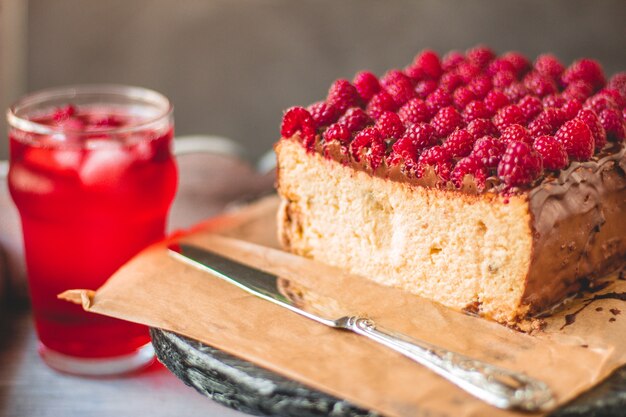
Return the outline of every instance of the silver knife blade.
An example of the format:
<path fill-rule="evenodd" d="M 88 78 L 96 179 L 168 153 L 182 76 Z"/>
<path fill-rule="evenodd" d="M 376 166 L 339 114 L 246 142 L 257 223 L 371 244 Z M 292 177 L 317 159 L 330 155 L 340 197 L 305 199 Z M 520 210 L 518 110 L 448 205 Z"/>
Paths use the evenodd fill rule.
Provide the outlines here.
<path fill-rule="evenodd" d="M 300 291 L 302 287 L 295 285 L 290 281 L 230 259 L 203 248 L 188 244 L 182 243 L 168 246 L 171 255 L 181 261 L 211 273 L 251 294 L 286 308 L 292 311 L 331 327 L 338 327 L 336 321 L 340 318 L 348 315 L 348 311 L 341 308 L 335 300 L 316 294 L 314 303 L 309 303 L 305 309 L 300 297 L 289 293 L 291 288 L 295 291 Z"/>
<path fill-rule="evenodd" d="M 354 332 L 390 348 L 425 366 L 476 397 L 499 408 L 532 411 L 547 411 L 555 405 L 554 396 L 547 385 L 522 373 L 509 370 L 468 357 L 394 331 L 383 329 L 369 318 L 354 314 L 344 309 L 333 299 L 302 287 L 286 278 L 282 278 L 223 256 L 207 249 L 184 243 L 179 243 L 168 246 L 171 256 L 185 263 L 210 273 L 254 295 L 328 326 Z M 303 290 L 304 303 L 298 292 Z"/>

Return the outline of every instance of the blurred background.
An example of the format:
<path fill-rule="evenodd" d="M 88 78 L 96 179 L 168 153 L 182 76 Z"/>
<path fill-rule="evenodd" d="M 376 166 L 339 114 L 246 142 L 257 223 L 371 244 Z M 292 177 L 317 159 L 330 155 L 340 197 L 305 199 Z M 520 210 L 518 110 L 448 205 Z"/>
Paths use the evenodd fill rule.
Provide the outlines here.
<path fill-rule="evenodd" d="M 421 1 L 329 0 L 131 0 L 86 1 L 82 0 L 0 0 L 0 104 L 3 108 L 25 92 L 58 85 L 80 83 L 123 83 L 153 88 L 167 95 L 174 102 L 178 134 L 215 134 L 233 139 L 245 146 L 249 160 L 257 159 L 277 138 L 282 110 L 295 104 L 307 104 L 323 98 L 332 80 L 341 77 L 351 78 L 356 71 L 367 68 L 379 74 L 391 67 L 404 67 L 420 49 L 428 47 L 443 53 L 451 49 L 465 49 L 478 43 L 486 43 L 499 52 L 518 50 L 533 58 L 541 52 L 552 51 L 567 64 L 582 55 L 602 61 L 607 74 L 626 69 L 626 0 L 584 1 L 580 0 L 526 1 L 480 0 L 425 0 Z M 7 135 L 1 134 L 0 159 L 7 157 Z"/>

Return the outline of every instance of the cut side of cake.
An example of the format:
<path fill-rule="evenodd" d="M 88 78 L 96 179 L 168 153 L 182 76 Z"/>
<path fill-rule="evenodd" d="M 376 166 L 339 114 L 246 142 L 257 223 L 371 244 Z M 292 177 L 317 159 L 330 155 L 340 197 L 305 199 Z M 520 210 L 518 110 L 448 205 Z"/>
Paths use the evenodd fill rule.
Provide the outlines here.
<path fill-rule="evenodd" d="M 626 169 L 624 107 L 626 100 L 626 73 L 618 73 L 607 84 L 600 64 L 584 58 L 566 68 L 552 55 L 540 55 L 533 64 L 520 54 L 510 52 L 498 57 L 487 47 L 477 47 L 464 53 L 450 52 L 442 60 L 432 51 L 422 51 L 405 70 L 391 70 L 379 79 L 369 71 L 357 74 L 353 81 L 337 80 L 331 87 L 327 99 L 305 108 L 293 107 L 284 114 L 280 141 L 275 145 L 278 161 L 277 189 L 282 201 L 278 212 L 279 238 L 286 250 L 339 267 L 385 285 L 394 286 L 451 307 L 511 325 L 544 311 L 626 263 Z"/>

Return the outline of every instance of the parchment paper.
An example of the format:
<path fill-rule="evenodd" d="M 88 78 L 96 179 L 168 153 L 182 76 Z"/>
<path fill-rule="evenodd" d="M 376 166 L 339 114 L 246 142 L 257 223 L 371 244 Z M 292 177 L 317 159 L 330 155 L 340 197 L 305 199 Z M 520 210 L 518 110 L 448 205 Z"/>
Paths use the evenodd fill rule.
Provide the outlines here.
<path fill-rule="evenodd" d="M 198 340 L 317 389 L 389 416 L 511 416 L 517 413 L 494 408 L 476 399 L 430 371 L 404 357 L 355 334 L 331 329 L 248 294 L 232 285 L 169 257 L 163 243 L 147 249 L 124 266 L 98 291 L 78 290 L 65 292 L 62 298 L 81 303 L 86 310 L 172 331 Z M 206 222 L 188 232 L 173 236 L 170 241 L 180 239 L 197 244 L 295 281 L 324 295 L 336 297 L 341 304 L 368 315 L 381 325 L 488 362 L 524 372 L 549 384 L 561 405 L 598 383 L 626 361 L 626 312 L 619 314 L 626 304 L 621 300 L 607 299 L 595 301 L 578 314 L 575 322 L 563 328 L 566 315 L 583 306 L 582 302 L 595 294 L 573 301 L 569 308 L 547 319 L 545 328 L 530 335 L 521 333 L 492 322 L 460 313 L 392 288 L 386 288 L 328 266 L 276 250 L 275 225 L 276 197 L 269 197 L 251 206 Z M 626 292 L 626 281 L 617 279 L 601 292 Z"/>

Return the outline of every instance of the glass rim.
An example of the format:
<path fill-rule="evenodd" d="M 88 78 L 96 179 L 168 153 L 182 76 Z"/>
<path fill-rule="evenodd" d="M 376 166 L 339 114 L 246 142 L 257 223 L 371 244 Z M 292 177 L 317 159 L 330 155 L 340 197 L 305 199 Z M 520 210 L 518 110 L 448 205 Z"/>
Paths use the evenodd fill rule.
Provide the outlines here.
<path fill-rule="evenodd" d="M 127 98 L 148 103 L 155 103 L 160 110 L 158 114 L 136 123 L 119 127 L 98 129 L 98 134 L 113 134 L 130 133 L 151 128 L 166 118 L 170 117 L 173 112 L 173 106 L 167 97 L 156 91 L 147 88 L 117 84 L 79 84 L 41 89 L 25 95 L 10 105 L 6 112 L 6 119 L 10 127 L 18 129 L 28 133 L 33 133 L 45 135 L 50 135 L 62 133 L 85 134 L 91 134 L 95 132 L 87 132 L 39 123 L 18 115 L 19 110 L 27 106 L 55 99 L 68 98 L 68 102 L 74 97 L 93 95 L 123 96 Z"/>

